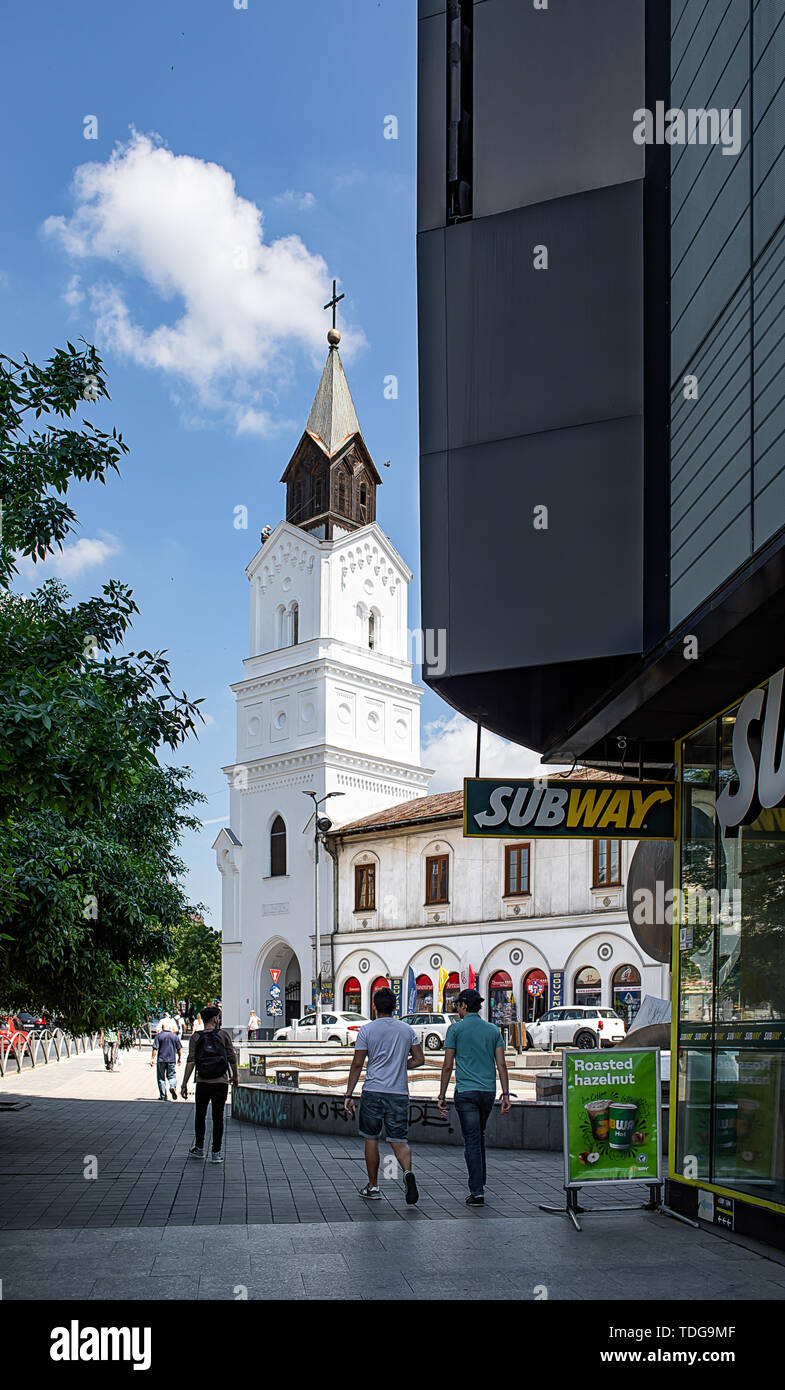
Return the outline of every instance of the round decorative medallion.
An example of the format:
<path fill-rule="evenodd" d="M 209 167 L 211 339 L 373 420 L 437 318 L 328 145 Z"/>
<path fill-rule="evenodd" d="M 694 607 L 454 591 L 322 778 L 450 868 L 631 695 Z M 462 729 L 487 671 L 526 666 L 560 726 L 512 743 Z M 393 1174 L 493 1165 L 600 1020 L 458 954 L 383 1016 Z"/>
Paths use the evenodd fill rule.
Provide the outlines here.
<path fill-rule="evenodd" d="M 368 923 L 368 919 L 362 919 L 362 925 L 363 927 L 367 927 Z"/>
<path fill-rule="evenodd" d="M 435 970 L 439 969 L 442 964 L 442 957 L 438 953 L 434 953 L 430 958 L 430 966 Z"/>
<path fill-rule="evenodd" d="M 405 738 L 408 733 L 408 725 L 406 719 L 400 718 L 395 721 L 395 728 L 396 736 L 400 738 Z"/>
<path fill-rule="evenodd" d="M 367 594 L 373 594 L 375 586 L 373 580 L 367 578 L 364 582 L 363 588 Z"/>
<path fill-rule="evenodd" d="M 340 722 L 347 725 L 351 720 L 352 712 L 350 707 L 347 703 L 343 703 L 338 706 L 337 712 L 337 716 Z"/>
<path fill-rule="evenodd" d="M 440 921 L 440 914 L 436 913 L 433 917 L 432 919 L 435 923 Z"/>
<path fill-rule="evenodd" d="M 277 729 L 283 729 L 286 723 L 287 719 L 286 713 L 283 711 L 279 711 L 275 718 L 275 724 Z"/>
<path fill-rule="evenodd" d="M 611 959 L 613 954 L 613 946 L 609 943 L 602 943 L 598 948 L 597 954 L 600 960 L 607 961 Z"/>
<path fill-rule="evenodd" d="M 313 721 L 315 713 L 315 709 L 313 704 L 309 702 L 302 707 L 302 716 L 305 721 L 309 723 Z"/>
<path fill-rule="evenodd" d="M 441 851 L 441 845 L 437 843 L 434 848 L 437 853 Z"/>
<path fill-rule="evenodd" d="M 520 913 L 520 907 L 519 905 L 515 905 L 513 909 L 514 916 L 515 915 L 519 915 Z"/>
<path fill-rule="evenodd" d="M 611 898 L 606 896 L 603 900 L 603 906 L 607 908 L 611 906 L 612 902 Z"/>
<path fill-rule="evenodd" d="M 261 725 L 260 719 L 256 716 L 252 716 L 249 720 L 248 725 L 248 731 L 251 736 L 256 737 L 259 733 Z"/>
<path fill-rule="evenodd" d="M 370 961 L 366 958 L 361 958 L 358 963 L 358 968 L 361 973 L 367 973 L 370 968 Z"/>
<path fill-rule="evenodd" d="M 371 857 L 367 854 L 363 854 L 361 857 L 361 863 L 365 863 L 369 862 L 370 858 Z"/>
<path fill-rule="evenodd" d="M 368 727 L 372 730 L 377 730 L 380 724 L 380 719 L 379 714 L 375 711 L 370 711 L 367 717 L 367 721 Z"/>
<path fill-rule="evenodd" d="M 514 965 L 520 965 L 523 959 L 523 952 L 518 948 L 513 948 L 510 952 L 510 962 Z"/>
<path fill-rule="evenodd" d="M 291 577 L 287 576 L 283 579 L 281 586 L 283 591 L 287 592 L 291 589 L 292 585 L 292 581 Z"/>

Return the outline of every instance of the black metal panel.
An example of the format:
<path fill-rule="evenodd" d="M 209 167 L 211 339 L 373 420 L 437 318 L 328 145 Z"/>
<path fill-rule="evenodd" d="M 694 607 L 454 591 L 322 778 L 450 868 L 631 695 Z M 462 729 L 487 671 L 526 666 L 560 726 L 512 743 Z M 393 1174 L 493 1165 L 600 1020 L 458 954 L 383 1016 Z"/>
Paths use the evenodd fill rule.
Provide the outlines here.
<path fill-rule="evenodd" d="M 536 10 L 530 0 L 486 0 L 474 9 L 474 164 L 474 216 L 480 217 L 574 192 L 644 177 L 644 150 L 632 138 L 634 110 L 644 105 L 644 0 L 559 0 L 546 10 Z"/>
<path fill-rule="evenodd" d="M 459 675 L 641 651 L 642 573 L 641 530 L 642 504 L 641 419 L 634 417 L 481 444 L 450 453 L 448 527 L 423 538 L 423 548 L 446 554 L 450 596 L 447 674 Z M 547 506 L 548 530 L 535 528 L 535 507 Z M 431 626 L 430 601 L 425 583 L 425 626 Z"/>
<path fill-rule="evenodd" d="M 446 20 L 443 12 L 418 23 L 418 145 L 417 224 L 420 231 L 445 225 L 446 219 Z"/>
<path fill-rule="evenodd" d="M 420 450 L 422 455 L 447 449 L 447 370 L 445 276 L 445 231 L 440 229 L 420 234 L 417 243 L 418 280 L 418 320 L 419 324 L 418 355 L 420 407 Z"/>
<path fill-rule="evenodd" d="M 450 227 L 446 234 L 446 279 L 449 445 L 455 447 L 642 412 L 643 272 L 642 183 L 637 181 Z M 534 269 L 534 247 L 547 246 L 549 269 Z M 427 422 L 431 406 L 424 396 L 424 418 Z"/>

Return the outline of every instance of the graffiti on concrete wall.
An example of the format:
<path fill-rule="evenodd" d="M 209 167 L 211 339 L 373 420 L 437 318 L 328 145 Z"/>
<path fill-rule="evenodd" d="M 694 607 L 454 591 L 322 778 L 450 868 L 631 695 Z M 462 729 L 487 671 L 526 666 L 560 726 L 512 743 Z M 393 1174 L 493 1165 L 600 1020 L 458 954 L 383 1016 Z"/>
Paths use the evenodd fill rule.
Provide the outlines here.
<path fill-rule="evenodd" d="M 258 1089 L 238 1087 L 233 1094 L 232 1114 L 238 1119 L 273 1127 L 283 1127 L 288 1123 L 284 1097 L 275 1093 Z"/>
<path fill-rule="evenodd" d="M 448 1107 L 448 1117 L 442 1117 L 435 1102 L 420 1101 L 410 1103 L 410 1110 L 409 1123 L 410 1131 L 415 1130 L 419 1127 L 443 1128 L 449 1135 L 454 1132 L 451 1122 L 451 1112 Z"/>

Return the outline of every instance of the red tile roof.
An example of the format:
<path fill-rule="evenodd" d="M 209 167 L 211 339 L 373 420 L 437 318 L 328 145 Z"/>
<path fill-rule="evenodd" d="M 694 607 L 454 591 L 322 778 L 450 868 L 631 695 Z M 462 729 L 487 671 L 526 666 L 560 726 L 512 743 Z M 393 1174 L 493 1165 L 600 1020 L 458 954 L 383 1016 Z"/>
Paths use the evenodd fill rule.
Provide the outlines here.
<path fill-rule="evenodd" d="M 333 833 L 338 835 L 359 833 L 366 830 L 399 827 L 437 820 L 462 820 L 463 815 L 464 793 L 462 788 L 430 796 L 414 798 L 391 806 L 337 828 Z M 619 781 L 630 780 L 610 771 L 577 768 L 569 771 L 537 774 L 549 777 L 548 781 L 582 780 L 605 781 Z"/>

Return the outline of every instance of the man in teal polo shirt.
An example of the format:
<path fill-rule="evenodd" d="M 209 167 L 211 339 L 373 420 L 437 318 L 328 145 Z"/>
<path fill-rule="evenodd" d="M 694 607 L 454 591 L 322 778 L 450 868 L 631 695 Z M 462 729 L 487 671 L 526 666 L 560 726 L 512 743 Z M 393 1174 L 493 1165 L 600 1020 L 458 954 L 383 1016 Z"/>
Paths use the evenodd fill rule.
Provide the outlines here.
<path fill-rule="evenodd" d="M 456 1002 L 460 1019 L 447 1030 L 438 1106 L 441 1114 L 447 1116 L 446 1092 L 455 1062 L 456 1066 L 456 1080 L 454 1103 L 459 1118 L 464 1139 L 470 1194 L 466 1201 L 467 1206 L 484 1206 L 484 1189 L 486 1177 L 485 1129 L 495 1101 L 497 1068 L 502 1088 L 501 1113 L 506 1115 L 511 1109 L 509 1081 L 502 1035 L 498 1026 L 481 1019 L 479 1012 L 484 999 L 476 990 L 466 989 L 459 994 Z"/>

